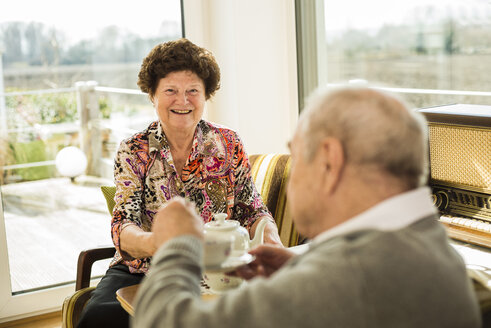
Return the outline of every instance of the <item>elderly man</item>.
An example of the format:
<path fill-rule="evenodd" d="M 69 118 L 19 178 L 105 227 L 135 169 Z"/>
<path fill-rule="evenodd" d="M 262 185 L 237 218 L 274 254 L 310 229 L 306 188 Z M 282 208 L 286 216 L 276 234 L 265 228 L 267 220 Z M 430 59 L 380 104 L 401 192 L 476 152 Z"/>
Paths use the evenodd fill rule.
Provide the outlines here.
<path fill-rule="evenodd" d="M 306 253 L 295 257 L 286 249 L 269 246 L 261 246 L 252 251 L 257 261 L 237 271 L 240 276 L 252 279 L 244 287 L 227 293 L 212 301 L 201 301 L 199 285 L 202 272 L 202 224 L 190 204 L 178 199 L 170 203 L 159 212 L 154 223 L 155 245 L 159 249 L 153 259 L 152 266 L 138 293 L 133 325 L 138 328 L 147 327 L 474 327 L 480 326 L 479 308 L 467 276 L 464 262 L 449 244 L 444 230 L 437 221 L 436 211 L 432 204 L 428 186 L 424 188 L 427 172 L 427 138 L 424 120 L 393 97 L 370 89 L 343 89 L 332 92 L 321 91 L 312 98 L 302 116 L 291 144 L 292 164 L 288 189 L 289 203 L 298 232 L 312 240 Z"/>

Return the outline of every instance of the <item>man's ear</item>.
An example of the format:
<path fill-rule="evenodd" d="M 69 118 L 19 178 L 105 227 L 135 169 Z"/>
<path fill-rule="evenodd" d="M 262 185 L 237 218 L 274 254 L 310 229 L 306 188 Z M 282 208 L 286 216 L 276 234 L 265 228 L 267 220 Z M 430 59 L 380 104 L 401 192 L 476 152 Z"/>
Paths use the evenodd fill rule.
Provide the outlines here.
<path fill-rule="evenodd" d="M 328 137 L 323 139 L 319 148 L 319 152 L 320 160 L 319 164 L 323 166 L 322 177 L 324 185 L 324 190 L 330 194 L 334 192 L 340 183 L 341 177 L 345 163 L 345 159 L 344 150 L 340 140 L 332 137 Z"/>

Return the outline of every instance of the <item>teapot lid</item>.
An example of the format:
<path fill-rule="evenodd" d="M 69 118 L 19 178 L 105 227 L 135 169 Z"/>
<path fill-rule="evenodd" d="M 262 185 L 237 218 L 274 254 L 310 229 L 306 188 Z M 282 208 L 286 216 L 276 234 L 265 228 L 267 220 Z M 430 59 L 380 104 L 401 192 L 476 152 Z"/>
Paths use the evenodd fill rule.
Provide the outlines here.
<path fill-rule="evenodd" d="M 228 215 L 224 213 L 214 214 L 215 221 L 211 221 L 205 224 L 205 229 L 210 230 L 217 231 L 228 230 L 232 230 L 236 229 L 239 224 L 239 222 L 234 220 L 225 220 L 226 216 Z"/>

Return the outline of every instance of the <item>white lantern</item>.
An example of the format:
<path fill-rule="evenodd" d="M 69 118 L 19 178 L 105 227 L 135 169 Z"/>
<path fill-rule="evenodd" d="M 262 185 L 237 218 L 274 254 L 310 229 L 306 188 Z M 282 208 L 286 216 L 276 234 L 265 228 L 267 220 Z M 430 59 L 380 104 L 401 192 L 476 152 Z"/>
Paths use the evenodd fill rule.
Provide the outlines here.
<path fill-rule="evenodd" d="M 55 161 L 56 167 L 59 173 L 63 176 L 73 178 L 82 174 L 85 172 L 87 165 L 87 159 L 84 153 L 78 148 L 73 146 L 69 146 L 64 148 L 58 152 Z"/>

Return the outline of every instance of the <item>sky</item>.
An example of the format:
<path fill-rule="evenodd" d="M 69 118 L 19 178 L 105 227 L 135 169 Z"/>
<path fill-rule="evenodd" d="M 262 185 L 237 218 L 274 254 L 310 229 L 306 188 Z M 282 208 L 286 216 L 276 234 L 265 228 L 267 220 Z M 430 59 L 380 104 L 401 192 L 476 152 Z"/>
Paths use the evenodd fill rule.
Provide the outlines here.
<path fill-rule="evenodd" d="M 9 21 L 22 21 L 27 22 L 34 21 L 44 23 L 48 26 L 61 30 L 69 37 L 69 41 L 76 42 L 82 39 L 89 39 L 94 37 L 104 26 L 115 25 L 126 28 L 130 31 L 143 37 L 157 36 L 162 22 L 168 20 L 180 22 L 180 0 L 174 0 L 96 0 L 75 1 L 71 0 L 10 0 L 2 2 L 0 9 L 0 24 Z"/>
<path fill-rule="evenodd" d="M 397 0 L 372 0 L 368 1 L 362 0 L 324 0 L 324 5 L 326 32 L 329 34 L 349 28 L 358 29 L 375 29 L 385 24 L 407 22 L 414 21 L 415 16 L 421 19 L 425 19 L 429 17 L 433 19 L 438 16 L 450 15 L 464 22 L 472 22 L 481 19 L 491 20 L 491 0 L 409 0 L 405 1 Z M 435 8 L 432 13 L 427 12 L 429 7 Z"/>
<path fill-rule="evenodd" d="M 180 22 L 180 0 L 86 0 L 82 1 L 66 0 L 5 0 L 0 8 L 0 23 L 7 21 L 37 21 L 64 31 L 69 38 L 68 42 L 76 42 L 80 40 L 93 38 L 104 26 L 115 25 L 126 28 L 130 31 L 144 37 L 150 37 L 157 36 L 162 22 L 167 20 Z M 364 29 L 375 29 L 386 23 L 400 23 L 406 21 L 414 20 L 415 14 L 423 18 L 429 15 L 422 9 L 431 6 L 438 9 L 442 15 L 449 13 L 463 20 L 474 21 L 481 18 L 491 19 L 491 0 L 409 0 L 405 1 L 397 0 L 324 0 L 326 29 L 328 34 L 349 28 Z"/>

